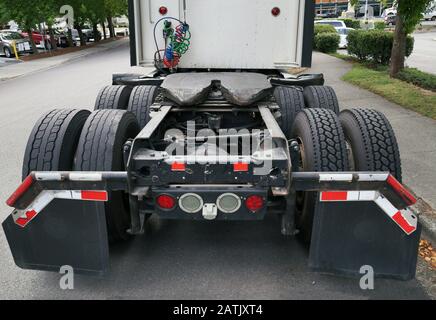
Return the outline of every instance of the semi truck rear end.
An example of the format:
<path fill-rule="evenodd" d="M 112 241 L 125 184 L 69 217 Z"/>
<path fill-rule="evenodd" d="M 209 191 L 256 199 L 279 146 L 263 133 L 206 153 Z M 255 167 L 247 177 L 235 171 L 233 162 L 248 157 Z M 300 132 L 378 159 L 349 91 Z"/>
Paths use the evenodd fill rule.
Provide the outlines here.
<path fill-rule="evenodd" d="M 154 71 L 141 74 L 114 74 L 111 84 L 99 91 L 93 111 L 74 109 L 56 109 L 42 116 L 30 135 L 23 162 L 23 182 L 6 202 L 14 209 L 3 225 L 15 262 L 20 268 L 53 271 L 70 264 L 78 273 L 101 275 L 109 270 L 109 245 L 142 235 L 148 218 L 155 214 L 161 219 L 186 219 L 213 223 L 218 220 L 243 221 L 263 220 L 266 215 L 278 215 L 277 230 L 285 237 L 296 237 L 309 246 L 309 267 L 316 271 L 357 276 L 362 266 L 371 265 L 377 276 L 407 280 L 414 277 L 420 233 L 418 218 L 410 208 L 416 201 L 414 194 L 401 184 L 401 158 L 395 135 L 387 118 L 374 108 L 347 109 L 340 105 L 333 88 L 325 85 L 322 74 L 293 76 L 288 73 L 291 67 L 311 67 L 314 14 L 314 1 L 186 0 L 130 0 L 129 4 L 131 65 Z"/>

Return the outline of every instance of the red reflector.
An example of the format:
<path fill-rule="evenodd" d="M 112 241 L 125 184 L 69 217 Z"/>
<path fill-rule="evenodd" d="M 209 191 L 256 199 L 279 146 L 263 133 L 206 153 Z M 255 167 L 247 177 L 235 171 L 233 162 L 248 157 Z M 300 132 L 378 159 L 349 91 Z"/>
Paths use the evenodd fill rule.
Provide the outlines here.
<path fill-rule="evenodd" d="M 393 176 L 389 175 L 387 182 L 395 191 L 409 206 L 414 205 L 417 201 L 417 199 Z"/>
<path fill-rule="evenodd" d="M 175 198 L 169 195 L 161 195 L 156 198 L 156 202 L 159 207 L 163 209 L 169 210 L 174 208 L 176 204 L 176 202 Z"/>
<path fill-rule="evenodd" d="M 276 17 L 279 16 L 281 11 L 280 12 L 280 8 L 276 7 L 274 7 L 271 11 L 272 15 Z"/>
<path fill-rule="evenodd" d="M 184 171 L 186 170 L 186 166 L 185 163 L 180 163 L 174 162 L 173 164 L 172 162 L 171 169 L 173 171 Z"/>
<path fill-rule="evenodd" d="M 247 172 L 249 169 L 249 164 L 247 163 L 235 163 L 234 166 L 234 171 L 237 172 Z"/>
<path fill-rule="evenodd" d="M 415 227 L 410 225 L 402 215 L 400 211 L 396 213 L 392 218 L 407 234 L 411 234 L 416 229 Z"/>
<path fill-rule="evenodd" d="M 347 194 L 349 194 L 345 191 L 346 192 L 339 192 L 334 191 L 330 192 L 322 192 L 321 197 L 321 201 L 347 201 Z"/>
<path fill-rule="evenodd" d="M 7 205 L 11 207 L 13 207 L 17 200 L 30 188 L 34 181 L 33 177 L 30 175 L 29 175 L 16 190 L 8 199 L 6 202 Z"/>
<path fill-rule="evenodd" d="M 81 191 L 81 196 L 82 200 L 105 201 L 108 201 L 108 195 L 106 191 Z"/>
<path fill-rule="evenodd" d="M 167 7 L 163 6 L 162 5 L 159 9 L 159 13 L 162 15 L 166 15 L 168 12 L 168 11 Z"/>
<path fill-rule="evenodd" d="M 245 202 L 247 209 L 253 212 L 255 212 L 263 208 L 264 204 L 264 201 L 262 197 L 257 195 L 253 195 L 253 196 L 248 197 Z"/>
<path fill-rule="evenodd" d="M 16 220 L 16 224 L 17 224 L 22 227 L 25 227 L 37 214 L 38 213 L 34 210 L 26 212 L 26 218 L 21 218 L 21 217 Z"/>

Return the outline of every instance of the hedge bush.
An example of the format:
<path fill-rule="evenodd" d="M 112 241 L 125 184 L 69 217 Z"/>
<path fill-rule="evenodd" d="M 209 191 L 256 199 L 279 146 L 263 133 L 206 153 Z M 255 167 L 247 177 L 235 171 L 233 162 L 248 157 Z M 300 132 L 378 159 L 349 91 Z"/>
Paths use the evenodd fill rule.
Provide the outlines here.
<path fill-rule="evenodd" d="M 374 26 L 376 30 L 385 30 L 386 26 L 384 22 L 378 21 L 376 22 L 375 22 Z"/>
<path fill-rule="evenodd" d="M 370 61 L 385 65 L 389 64 L 393 45 L 393 33 L 379 30 L 351 30 L 348 35 L 348 53 L 355 56 L 362 61 Z M 413 52 L 414 40 L 410 35 L 407 39 L 406 54 L 407 58 Z"/>
<path fill-rule="evenodd" d="M 332 25 L 322 24 L 315 24 L 314 32 L 314 36 L 318 35 L 320 33 L 335 33 L 336 31 L 336 30 Z"/>
<path fill-rule="evenodd" d="M 335 31 L 336 32 L 328 33 L 320 33 L 315 36 L 315 47 L 318 51 L 326 53 L 333 53 L 337 51 L 339 47 L 340 39 L 340 38 L 339 34 Z"/>
<path fill-rule="evenodd" d="M 356 29 L 360 29 L 360 22 L 359 20 L 349 19 L 339 19 L 345 22 L 346 27 Z"/>
<path fill-rule="evenodd" d="M 436 75 L 431 74 L 423 72 L 415 68 L 405 68 L 398 74 L 398 78 L 401 80 L 411 83 L 419 87 L 436 92 Z"/>

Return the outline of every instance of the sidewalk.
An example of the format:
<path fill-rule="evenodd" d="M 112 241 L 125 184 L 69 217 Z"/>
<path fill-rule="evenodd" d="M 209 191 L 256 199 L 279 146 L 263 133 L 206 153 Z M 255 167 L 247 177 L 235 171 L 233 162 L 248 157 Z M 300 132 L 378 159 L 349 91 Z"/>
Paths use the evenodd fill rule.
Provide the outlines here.
<path fill-rule="evenodd" d="M 128 38 L 123 38 L 123 39 L 107 42 L 103 44 L 96 44 L 95 46 L 79 51 L 53 57 L 40 59 L 14 64 L 0 68 L 0 82 L 31 74 L 40 71 L 49 69 L 76 59 L 117 47 L 129 42 Z"/>
<path fill-rule="evenodd" d="M 434 208 L 436 208 L 436 121 L 405 109 L 396 104 L 392 103 L 377 95 L 342 81 L 341 77 L 351 69 L 351 64 L 339 59 L 318 52 L 314 52 L 313 57 L 313 68 L 308 71 L 314 73 L 324 73 L 326 80 L 326 85 L 332 86 L 335 90 L 338 96 L 341 108 L 368 107 L 376 109 L 382 112 L 387 116 L 391 123 L 397 136 L 401 154 L 403 173 L 403 182 L 407 185 Z"/>

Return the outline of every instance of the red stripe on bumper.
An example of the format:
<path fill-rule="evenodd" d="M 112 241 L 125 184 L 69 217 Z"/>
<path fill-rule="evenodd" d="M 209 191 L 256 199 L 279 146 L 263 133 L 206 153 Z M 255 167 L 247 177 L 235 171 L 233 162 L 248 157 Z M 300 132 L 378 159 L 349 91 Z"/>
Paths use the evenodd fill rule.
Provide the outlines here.
<path fill-rule="evenodd" d="M 414 205 L 417 201 L 417 199 L 399 182 L 397 180 L 394 176 L 390 175 L 388 176 L 387 182 L 396 192 L 398 194 L 404 199 L 409 206 Z"/>
<path fill-rule="evenodd" d="M 26 218 L 19 218 L 15 221 L 17 225 L 22 226 L 20 227 L 25 227 L 37 214 L 38 213 L 34 210 L 26 212 Z"/>
<path fill-rule="evenodd" d="M 412 232 L 416 230 L 417 229 L 413 226 L 412 226 L 405 220 L 400 211 L 398 211 L 392 218 L 407 234 L 411 234 Z"/>
<path fill-rule="evenodd" d="M 321 197 L 321 201 L 347 201 L 348 192 L 343 192 L 339 191 L 335 192 L 331 191 L 333 192 L 328 191 L 330 192 L 322 192 Z"/>
<path fill-rule="evenodd" d="M 34 181 L 33 177 L 30 175 L 29 175 L 16 190 L 8 199 L 6 202 L 7 205 L 11 207 L 13 207 L 19 198 L 30 188 Z"/>
<path fill-rule="evenodd" d="M 81 191 L 81 196 L 82 200 L 103 201 L 108 201 L 108 195 L 106 191 Z"/>

